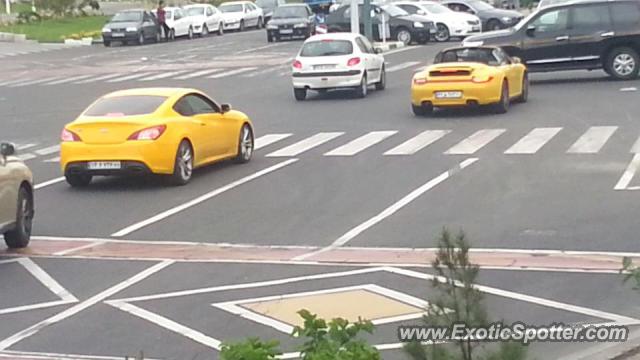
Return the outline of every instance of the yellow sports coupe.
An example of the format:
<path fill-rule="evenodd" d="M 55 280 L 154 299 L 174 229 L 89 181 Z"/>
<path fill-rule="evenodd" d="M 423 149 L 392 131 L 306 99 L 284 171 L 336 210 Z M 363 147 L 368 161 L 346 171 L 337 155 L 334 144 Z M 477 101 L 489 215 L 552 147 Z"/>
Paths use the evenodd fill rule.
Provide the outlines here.
<path fill-rule="evenodd" d="M 103 176 L 135 174 L 166 174 L 173 185 L 182 185 L 189 182 L 194 168 L 233 157 L 239 163 L 249 162 L 254 148 L 253 126 L 249 118 L 241 112 L 231 110 L 230 105 L 217 103 L 198 90 L 179 88 L 141 88 L 114 92 L 100 98 L 92 104 L 74 121 L 65 126 L 61 135 L 61 168 L 69 184 L 74 187 L 87 186 L 95 175 Z"/>
<path fill-rule="evenodd" d="M 460 47 L 443 50 L 435 56 L 434 64 L 415 74 L 412 80 L 411 95 L 413 113 L 418 116 L 424 116 L 430 114 L 435 107 L 447 107 L 491 105 L 496 113 L 507 113 L 511 101 L 527 102 L 529 83 L 526 66 L 522 64 L 519 58 L 509 56 L 499 47 L 482 46 L 480 47 Z"/>

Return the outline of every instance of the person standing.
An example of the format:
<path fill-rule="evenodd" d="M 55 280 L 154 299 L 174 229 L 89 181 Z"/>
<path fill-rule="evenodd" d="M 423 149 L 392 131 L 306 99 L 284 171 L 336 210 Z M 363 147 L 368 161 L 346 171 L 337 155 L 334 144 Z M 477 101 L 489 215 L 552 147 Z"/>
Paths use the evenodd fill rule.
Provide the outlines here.
<path fill-rule="evenodd" d="M 161 29 L 164 34 L 165 40 L 165 41 L 169 41 L 169 37 L 170 29 L 168 25 L 166 23 L 166 13 L 164 9 L 164 1 L 160 0 L 158 4 L 157 13 L 157 18 Z"/>

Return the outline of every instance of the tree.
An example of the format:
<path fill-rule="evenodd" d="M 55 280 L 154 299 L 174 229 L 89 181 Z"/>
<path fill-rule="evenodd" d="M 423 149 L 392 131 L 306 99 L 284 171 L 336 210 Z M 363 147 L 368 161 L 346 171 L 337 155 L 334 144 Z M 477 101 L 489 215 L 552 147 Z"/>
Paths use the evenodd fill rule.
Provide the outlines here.
<path fill-rule="evenodd" d="M 281 351 L 278 348 L 279 344 L 278 341 L 272 341 L 264 342 L 257 338 L 250 338 L 246 340 L 234 343 L 223 343 L 222 346 L 220 356 L 221 360 L 268 360 L 275 359 L 277 355 L 281 355 Z"/>
<path fill-rule="evenodd" d="M 58 15 L 64 15 L 68 11 L 72 9 L 75 5 L 75 0 L 35 0 L 35 4 L 37 8 L 51 11 Z"/>

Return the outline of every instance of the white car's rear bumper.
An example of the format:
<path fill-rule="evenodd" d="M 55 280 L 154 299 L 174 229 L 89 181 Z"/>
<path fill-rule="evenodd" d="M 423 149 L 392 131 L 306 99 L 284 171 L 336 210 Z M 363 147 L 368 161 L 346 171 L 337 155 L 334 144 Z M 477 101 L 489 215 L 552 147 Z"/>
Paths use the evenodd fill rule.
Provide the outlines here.
<path fill-rule="evenodd" d="M 453 27 L 450 31 L 450 36 L 454 37 L 461 36 L 468 36 L 481 33 L 481 25 L 479 24 L 477 25 L 468 25 Z"/>
<path fill-rule="evenodd" d="M 240 28 L 240 22 L 235 22 L 237 23 L 225 23 L 224 25 L 224 29 L 227 30 L 236 30 Z"/>
<path fill-rule="evenodd" d="M 349 71 L 333 72 L 293 72 L 292 76 L 293 86 L 294 88 L 323 89 L 357 87 L 361 83 L 362 77 L 362 72 L 359 70 L 347 70 Z"/>

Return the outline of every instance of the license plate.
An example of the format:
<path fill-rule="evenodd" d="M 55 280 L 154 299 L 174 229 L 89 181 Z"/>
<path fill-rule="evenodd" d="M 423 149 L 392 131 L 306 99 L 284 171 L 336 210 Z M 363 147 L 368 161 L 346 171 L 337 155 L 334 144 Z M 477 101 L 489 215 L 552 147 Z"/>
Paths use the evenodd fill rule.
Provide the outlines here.
<path fill-rule="evenodd" d="M 279 29 L 280 34 L 292 34 L 293 32 L 293 30 L 291 29 L 281 29 L 280 31 Z"/>
<path fill-rule="evenodd" d="M 472 29 L 472 31 L 480 31 L 480 27 L 478 26 L 473 26 Z"/>
<path fill-rule="evenodd" d="M 114 33 L 113 32 L 112 37 L 123 37 L 126 35 L 123 33 Z"/>
<path fill-rule="evenodd" d="M 437 92 L 435 93 L 435 97 L 439 99 L 444 99 L 461 98 L 462 96 L 462 92 L 460 91 L 445 91 L 441 92 Z"/>
<path fill-rule="evenodd" d="M 321 70 L 334 69 L 335 67 L 335 65 L 316 65 L 312 68 L 314 68 L 314 70 Z"/>
<path fill-rule="evenodd" d="M 89 170 L 117 170 L 121 169 L 121 162 L 119 161 L 99 161 L 95 162 L 89 162 L 88 165 Z"/>

